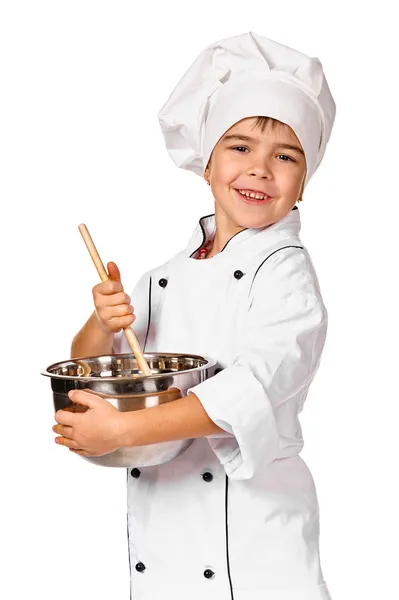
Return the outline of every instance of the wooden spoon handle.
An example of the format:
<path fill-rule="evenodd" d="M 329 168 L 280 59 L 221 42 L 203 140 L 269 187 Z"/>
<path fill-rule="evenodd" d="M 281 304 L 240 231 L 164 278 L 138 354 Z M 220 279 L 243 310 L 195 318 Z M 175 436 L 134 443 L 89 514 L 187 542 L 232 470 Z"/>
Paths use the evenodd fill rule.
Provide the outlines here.
<path fill-rule="evenodd" d="M 102 282 L 107 281 L 109 277 L 89 232 L 85 224 L 79 224 L 79 230 L 80 232 Z M 125 327 L 124 331 L 132 351 L 135 356 L 140 369 L 144 375 L 148 376 L 153 374 L 152 373 L 149 366 L 142 352 L 138 341 L 131 327 Z"/>

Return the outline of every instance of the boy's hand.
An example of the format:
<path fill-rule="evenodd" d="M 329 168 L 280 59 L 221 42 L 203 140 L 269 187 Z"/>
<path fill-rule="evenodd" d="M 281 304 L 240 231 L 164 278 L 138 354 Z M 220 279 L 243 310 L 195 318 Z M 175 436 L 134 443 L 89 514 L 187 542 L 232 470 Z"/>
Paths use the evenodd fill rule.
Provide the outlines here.
<path fill-rule="evenodd" d="M 106 400 L 86 390 L 73 390 L 68 393 L 69 398 L 75 403 L 88 407 L 87 412 L 70 412 L 66 410 L 56 411 L 55 418 L 58 424 L 53 426 L 53 431 L 61 436 L 54 439 L 56 443 L 66 446 L 71 450 L 85 456 L 100 456 L 111 452 L 121 447 L 124 431 L 123 427 L 124 423 L 123 414 Z"/>
<path fill-rule="evenodd" d="M 124 291 L 119 270 L 115 263 L 111 262 L 107 264 L 109 280 L 98 284 L 92 289 L 96 313 L 100 327 L 107 333 L 116 333 L 129 326 L 133 323 L 136 317 L 134 314 L 134 308 L 131 304 L 131 299 Z"/>

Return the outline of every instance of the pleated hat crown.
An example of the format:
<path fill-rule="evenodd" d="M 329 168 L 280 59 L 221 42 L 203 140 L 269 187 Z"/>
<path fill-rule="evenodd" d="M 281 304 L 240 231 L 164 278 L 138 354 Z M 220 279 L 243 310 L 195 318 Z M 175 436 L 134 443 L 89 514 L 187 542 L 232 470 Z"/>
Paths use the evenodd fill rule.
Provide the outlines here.
<path fill-rule="evenodd" d="M 336 113 L 336 106 L 323 71 L 320 60 L 252 32 L 248 32 L 213 43 L 203 50 L 186 72 L 157 114 L 168 152 L 177 166 L 202 176 L 214 147 L 223 134 L 238 121 L 248 117 L 264 116 L 271 117 L 289 125 L 297 136 L 304 150 L 307 167 L 305 186 L 320 164 L 330 137 Z"/>

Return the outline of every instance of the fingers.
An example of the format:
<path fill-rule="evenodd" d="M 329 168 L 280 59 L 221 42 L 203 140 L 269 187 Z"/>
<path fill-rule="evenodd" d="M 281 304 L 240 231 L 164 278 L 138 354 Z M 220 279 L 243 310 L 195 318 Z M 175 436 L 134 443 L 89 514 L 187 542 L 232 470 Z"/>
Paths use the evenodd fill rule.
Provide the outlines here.
<path fill-rule="evenodd" d="M 135 309 L 131 305 L 125 304 L 120 304 L 112 306 L 104 306 L 97 309 L 100 315 L 103 320 L 109 320 L 112 318 L 114 318 L 133 315 Z"/>
<path fill-rule="evenodd" d="M 136 318 L 136 314 L 135 316 L 132 308 L 126 307 L 126 309 L 124 304 L 123 307 L 119 307 L 105 308 L 97 310 L 97 315 L 102 324 L 108 329 L 114 332 L 118 328 L 127 326 L 132 324 Z"/>
<path fill-rule="evenodd" d="M 70 390 L 68 394 L 69 399 L 76 404 L 80 404 L 85 406 L 89 408 L 94 408 L 99 406 L 105 403 L 108 407 L 108 402 L 104 399 L 97 395 L 92 392 L 84 390 Z M 56 421 L 61 422 L 57 418 Z"/>
<path fill-rule="evenodd" d="M 111 307 L 121 305 L 127 306 L 131 305 L 131 298 L 124 292 L 118 292 L 113 294 L 98 294 L 97 303 L 101 306 L 107 307 Z"/>
<path fill-rule="evenodd" d="M 114 262 L 108 262 L 107 266 L 108 270 L 108 274 L 111 279 L 117 281 L 121 282 L 121 277 L 120 272 L 117 266 Z"/>
<path fill-rule="evenodd" d="M 72 427 L 76 423 L 76 419 L 81 415 L 68 411 L 69 410 L 61 410 L 63 409 L 59 410 L 55 413 L 55 420 L 56 420 L 58 424 Z"/>
<path fill-rule="evenodd" d="M 55 442 L 59 445 L 65 446 L 69 448 L 76 449 L 74 450 L 79 449 L 79 445 L 73 440 L 69 438 L 63 437 L 57 437 L 55 438 Z"/>
<path fill-rule="evenodd" d="M 129 327 L 135 321 L 134 308 L 131 304 L 131 299 L 123 290 L 121 283 L 117 281 L 111 281 L 109 280 L 96 285 L 93 289 L 93 297 L 96 310 L 101 326 L 107 331 L 115 333 L 119 331 L 123 328 Z"/>
<path fill-rule="evenodd" d="M 122 328 L 128 327 L 135 321 L 136 317 L 134 314 L 130 313 L 130 314 L 119 317 L 118 316 L 114 317 L 110 316 L 103 319 L 103 320 L 106 325 L 113 333 Z"/>
<path fill-rule="evenodd" d="M 135 320 L 136 318 L 135 314 L 130 316 L 112 319 L 108 322 L 110 330 L 111 330 L 114 334 L 117 333 L 123 329 L 130 327 Z"/>
<path fill-rule="evenodd" d="M 103 282 L 99 283 L 93 287 L 93 294 L 96 293 L 103 295 L 109 295 L 125 291 L 120 281 L 107 280 Z"/>
<path fill-rule="evenodd" d="M 123 328 L 129 327 L 135 321 L 136 317 L 132 312 L 128 314 L 121 316 L 113 316 L 112 311 L 104 309 L 100 311 L 96 311 L 99 320 L 103 328 L 110 332 L 115 333 L 119 331 Z"/>
<path fill-rule="evenodd" d="M 76 454 L 80 454 L 80 455 L 88 457 L 89 456 L 93 456 L 87 452 L 83 450 L 79 450 L 71 448 L 69 448 L 70 451 L 75 453 Z"/>
<path fill-rule="evenodd" d="M 64 437 L 71 438 L 72 438 L 72 432 L 73 430 L 71 426 L 66 426 L 57 424 L 52 427 L 52 429 L 54 432 L 59 434 Z"/>

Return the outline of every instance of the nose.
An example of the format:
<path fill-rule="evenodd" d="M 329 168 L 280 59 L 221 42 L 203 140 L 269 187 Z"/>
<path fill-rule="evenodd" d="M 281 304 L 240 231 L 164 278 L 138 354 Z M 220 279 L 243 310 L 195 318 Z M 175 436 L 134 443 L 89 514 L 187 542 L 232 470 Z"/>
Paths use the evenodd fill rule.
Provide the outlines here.
<path fill-rule="evenodd" d="M 256 159 L 255 158 L 253 163 L 249 167 L 247 173 L 250 176 L 260 178 L 265 178 L 269 179 L 273 176 L 267 160 L 263 157 L 260 157 Z"/>

